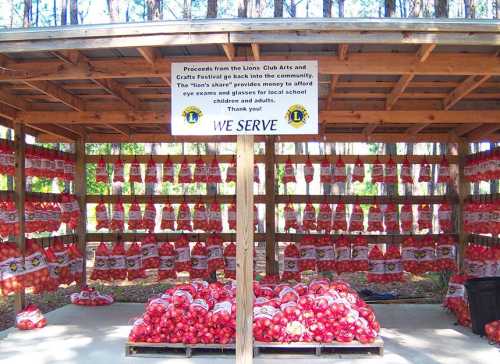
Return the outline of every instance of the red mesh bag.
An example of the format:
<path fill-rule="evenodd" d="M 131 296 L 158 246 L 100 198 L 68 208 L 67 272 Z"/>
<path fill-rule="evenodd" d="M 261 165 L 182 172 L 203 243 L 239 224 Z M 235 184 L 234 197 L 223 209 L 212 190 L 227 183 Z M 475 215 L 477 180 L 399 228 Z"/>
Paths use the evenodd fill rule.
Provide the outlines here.
<path fill-rule="evenodd" d="M 207 237 L 206 245 L 207 247 L 207 260 L 208 272 L 210 273 L 214 272 L 219 269 L 224 269 L 223 243 L 221 238 L 218 234 L 214 234 Z"/>
<path fill-rule="evenodd" d="M 26 244 L 26 250 L 24 260 L 24 287 L 32 287 L 37 292 L 43 291 L 49 278 L 49 272 L 48 265 L 45 258 L 44 251 L 36 242 L 30 239 L 27 239 Z"/>
<path fill-rule="evenodd" d="M 172 244 L 167 242 L 161 244 L 158 251 L 159 253 L 159 259 L 158 280 L 171 279 L 176 279 L 177 275 L 175 269 L 175 261 L 176 253 L 174 248 Z"/>
<path fill-rule="evenodd" d="M 457 270 L 456 259 L 456 247 L 454 239 L 451 235 L 440 235 L 437 243 L 436 252 L 436 265 L 438 271 L 450 271 L 454 272 Z"/>
<path fill-rule="evenodd" d="M 295 174 L 295 170 L 290 157 L 288 157 L 285 164 L 284 169 L 284 173 L 282 177 L 282 183 L 284 184 L 291 183 L 295 183 L 296 181 Z"/>
<path fill-rule="evenodd" d="M 332 165 L 329 159 L 325 156 L 320 165 L 320 182 L 323 183 L 332 183 Z"/>
<path fill-rule="evenodd" d="M 314 168 L 309 156 L 308 157 L 305 164 L 304 163 L 303 171 L 306 184 L 307 183 L 313 182 L 312 181 L 314 177 Z"/>
<path fill-rule="evenodd" d="M 234 155 L 230 164 L 227 168 L 226 173 L 226 177 L 225 182 L 227 183 L 232 182 L 236 182 L 236 177 L 237 173 L 236 166 L 236 161 Z"/>
<path fill-rule="evenodd" d="M 370 251 L 368 255 L 369 263 L 369 267 L 367 275 L 367 281 L 370 283 L 384 283 L 385 265 L 384 255 L 380 249 L 375 245 Z"/>
<path fill-rule="evenodd" d="M 181 230 L 192 231 L 191 216 L 191 212 L 189 206 L 186 202 L 183 202 L 179 207 L 177 217 L 177 230 Z"/>
<path fill-rule="evenodd" d="M 379 232 L 383 232 L 384 230 L 382 223 L 383 217 L 383 215 L 378 205 L 373 205 L 369 208 L 368 217 L 368 226 L 367 231 L 372 232 L 376 231 Z"/>
<path fill-rule="evenodd" d="M 155 161 L 154 161 L 152 156 L 150 156 L 150 158 L 146 166 L 145 177 L 145 182 L 148 183 L 158 183 L 157 168 Z"/>
<path fill-rule="evenodd" d="M 136 157 L 134 157 L 134 159 L 130 166 L 129 175 L 129 182 L 131 183 L 136 182 L 138 183 L 142 183 L 141 167 Z"/>
<path fill-rule="evenodd" d="M 407 156 L 405 156 L 405 158 L 402 164 L 401 169 L 400 179 L 403 184 L 407 183 L 408 184 L 413 184 L 412 169 L 409 161 Z"/>
<path fill-rule="evenodd" d="M 64 222 L 68 225 L 69 229 L 76 229 L 77 225 L 78 225 L 81 213 L 80 210 L 80 206 L 78 202 L 78 201 L 74 195 L 67 195 L 66 199 L 68 204 L 67 206 L 69 209 L 69 216 L 70 214 L 69 221 Z"/>
<path fill-rule="evenodd" d="M 258 165 L 256 164 L 254 164 L 254 183 L 260 183 L 260 170 Z"/>
<path fill-rule="evenodd" d="M 310 236 L 304 236 L 299 244 L 300 257 L 298 265 L 299 267 L 299 271 L 302 272 L 310 270 L 314 271 L 316 268 L 316 242 L 314 237 Z"/>
<path fill-rule="evenodd" d="M 350 242 L 348 238 L 344 236 L 340 236 L 335 242 L 336 268 L 337 273 L 340 274 L 345 272 L 349 272 L 352 270 L 351 263 L 351 246 Z"/>
<path fill-rule="evenodd" d="M 393 184 L 397 183 L 397 166 L 393 159 L 392 160 L 392 156 L 390 156 L 389 159 L 385 165 L 385 169 L 384 182 L 387 184 Z"/>
<path fill-rule="evenodd" d="M 335 269 L 335 252 L 333 242 L 330 236 L 324 236 L 317 239 L 315 248 L 316 252 L 316 264 L 318 272 L 333 272 Z"/>
<path fill-rule="evenodd" d="M 170 203 L 166 203 L 163 208 L 162 211 L 161 229 L 164 230 L 175 230 L 175 219 L 176 219 L 174 210 Z"/>
<path fill-rule="evenodd" d="M 208 229 L 208 215 L 205 204 L 200 201 L 194 206 L 193 221 L 193 228 L 194 230 L 198 230 L 207 231 Z"/>
<path fill-rule="evenodd" d="M 316 220 L 317 220 L 315 207 L 313 206 L 311 202 L 308 202 L 304 208 L 302 222 L 304 231 L 305 230 L 316 230 Z"/>
<path fill-rule="evenodd" d="M 405 238 L 402 245 L 402 262 L 404 270 L 411 273 L 415 274 L 419 274 L 419 268 L 418 257 L 420 253 L 420 248 L 418 243 L 416 239 L 412 236 Z"/>
<path fill-rule="evenodd" d="M 365 174 L 364 164 L 363 163 L 359 157 L 358 156 L 353 167 L 352 177 L 351 175 L 352 182 L 364 182 Z"/>
<path fill-rule="evenodd" d="M 342 203 L 338 203 L 335 209 L 335 212 L 333 218 L 333 230 L 336 230 L 347 231 L 347 225 L 346 214 L 345 205 Z"/>
<path fill-rule="evenodd" d="M 432 229 L 432 209 L 431 205 L 427 204 L 422 204 L 418 206 L 418 221 L 417 219 L 419 231 L 420 230 L 429 229 Z"/>
<path fill-rule="evenodd" d="M 412 231 L 413 227 L 413 206 L 407 203 L 402 206 L 400 214 L 401 225 L 401 229 L 403 232 L 408 233 Z"/>
<path fill-rule="evenodd" d="M 114 244 L 109 257 L 109 268 L 110 277 L 114 280 L 125 280 L 127 275 L 126 262 L 126 257 L 125 259 L 126 253 L 124 243 L 119 241 Z"/>
<path fill-rule="evenodd" d="M 333 213 L 330 204 L 329 204 L 325 202 L 320 204 L 319 211 L 317 217 L 317 230 L 325 230 L 323 231 L 328 232 L 333 229 L 332 228 L 332 223 Z"/>
<path fill-rule="evenodd" d="M 120 198 L 117 203 L 113 204 L 112 217 L 110 224 L 110 229 L 114 231 L 123 232 L 124 230 L 124 208 Z"/>
<path fill-rule="evenodd" d="M 222 223 L 221 208 L 219 203 L 215 201 L 210 205 L 210 206 L 208 214 L 208 225 L 209 231 L 214 232 L 221 232 L 222 230 Z"/>
<path fill-rule="evenodd" d="M 383 214 L 384 221 L 385 227 L 385 231 L 388 233 L 399 233 L 400 226 L 399 223 L 398 216 L 398 212 L 397 208 L 395 204 L 391 203 L 386 205 Z"/>
<path fill-rule="evenodd" d="M 58 265 L 59 273 L 59 284 L 70 284 L 73 280 L 70 269 L 70 260 L 69 253 L 65 246 L 59 238 L 55 238 L 52 247 L 53 251 L 56 256 Z"/>
<path fill-rule="evenodd" d="M 404 281 L 402 264 L 401 259 L 401 254 L 398 246 L 394 245 L 389 245 L 385 253 L 384 258 L 384 265 L 385 271 L 384 278 L 385 282 L 402 282 Z"/>
<path fill-rule="evenodd" d="M 222 183 L 221 173 L 219 163 L 216 157 L 214 157 L 211 162 L 208 173 L 207 181 L 210 183 Z"/>
<path fill-rule="evenodd" d="M 299 249 L 297 247 L 294 243 L 290 243 L 284 248 L 283 269 L 283 273 L 281 279 L 284 280 L 289 281 L 291 280 L 300 281 L 301 278 L 298 266 L 298 263 L 300 255 Z"/>
<path fill-rule="evenodd" d="M 6 237 L 10 235 L 17 235 L 19 230 L 19 226 L 16 206 L 9 196 L 7 200 L 0 203 L 0 236 Z"/>
<path fill-rule="evenodd" d="M 437 267 L 436 264 L 436 244 L 433 239 L 431 235 L 426 235 L 420 242 L 420 248 L 419 252 L 417 256 L 419 265 L 418 265 L 420 273 L 429 272 L 435 272 Z"/>
<path fill-rule="evenodd" d="M 105 162 L 102 156 L 101 156 L 96 167 L 96 182 L 108 183 L 109 182 L 109 178 Z"/>
<path fill-rule="evenodd" d="M 95 254 L 94 267 L 90 279 L 93 280 L 97 280 L 110 281 L 112 277 L 110 273 L 110 253 L 105 243 L 101 242 L 96 249 Z"/>
<path fill-rule="evenodd" d="M 463 270 L 466 275 L 472 278 L 484 277 L 485 267 L 486 247 L 474 244 L 470 244 L 465 248 L 464 259 L 464 263 Z"/>
<path fill-rule="evenodd" d="M 293 229 L 298 230 L 297 212 L 294 208 L 293 204 L 289 201 L 284 208 L 284 210 L 285 228 L 284 226 L 285 231 L 289 231 L 289 229 Z"/>
<path fill-rule="evenodd" d="M 236 205 L 237 204 L 233 203 L 228 207 L 228 221 L 229 229 L 234 230 L 236 230 Z"/>
<path fill-rule="evenodd" d="M 52 292 L 56 291 L 59 286 L 59 267 L 57 262 L 57 258 L 54 253 L 51 247 L 47 247 L 45 250 L 45 256 L 47 261 L 49 274 L 48 278 L 45 284 L 44 290 L 48 292 Z"/>
<path fill-rule="evenodd" d="M 127 251 L 125 260 L 126 262 L 126 266 L 127 278 L 129 281 L 146 278 L 145 270 L 142 263 L 142 255 L 141 246 L 137 242 L 133 242 L 129 247 Z"/>
<path fill-rule="evenodd" d="M 208 269 L 208 264 L 207 257 L 208 253 L 205 245 L 201 242 L 197 242 L 194 246 L 191 252 L 191 263 L 190 278 L 194 279 L 195 278 L 208 279 L 209 274 Z"/>
<path fill-rule="evenodd" d="M 449 183 L 451 180 L 449 163 L 446 157 L 443 154 L 443 157 L 439 165 L 437 182 L 440 183 Z"/>
<path fill-rule="evenodd" d="M 113 165 L 113 182 L 118 183 L 116 182 L 121 182 L 121 183 L 125 182 L 124 177 L 124 166 L 120 156 L 118 156 L 118 158 Z"/>
<path fill-rule="evenodd" d="M 170 158 L 170 156 L 168 156 L 166 161 L 163 164 L 163 166 L 162 171 L 163 169 L 162 180 L 163 182 L 167 182 L 174 183 L 175 169 L 173 164 Z"/>
<path fill-rule="evenodd" d="M 69 266 L 73 282 L 74 280 L 77 284 L 81 284 L 83 276 L 83 260 L 84 258 L 78 247 L 74 242 L 68 246 L 68 251 L 70 259 Z"/>
<path fill-rule="evenodd" d="M 156 208 L 153 202 L 151 200 L 145 207 L 142 219 L 141 228 L 149 231 L 152 232 L 155 230 L 156 220 Z"/>
<path fill-rule="evenodd" d="M 377 157 L 373 164 L 372 169 L 372 173 L 371 182 L 374 183 L 380 183 L 384 182 L 384 170 L 383 165 L 382 165 L 377 155 Z"/>
<path fill-rule="evenodd" d="M 193 181 L 199 183 L 206 183 L 207 181 L 208 172 L 207 169 L 208 169 L 206 164 L 204 160 L 199 156 L 198 157 L 195 162 L 195 165 L 193 177 Z"/>
<path fill-rule="evenodd" d="M 135 197 L 134 200 L 132 204 L 130 205 L 128 213 L 128 229 L 131 230 L 138 230 L 142 228 L 142 218 L 141 209 Z"/>
<path fill-rule="evenodd" d="M 352 243 L 351 252 L 351 266 L 353 272 L 359 271 L 360 272 L 364 271 L 368 271 L 369 267 L 368 260 L 368 243 L 365 237 L 360 235 L 355 237 Z"/>
<path fill-rule="evenodd" d="M 451 231 L 452 227 L 452 212 L 451 207 L 447 202 L 443 202 L 440 206 L 438 210 L 438 219 L 440 230 L 443 232 L 447 232 Z"/>
<path fill-rule="evenodd" d="M 352 210 L 349 223 L 349 231 L 351 232 L 360 231 L 364 231 L 364 213 L 359 203 L 355 203 L 357 204 L 354 204 Z"/>
<path fill-rule="evenodd" d="M 96 206 L 95 210 L 96 222 L 96 230 L 104 229 L 108 229 L 110 225 L 110 221 L 109 221 L 107 209 L 103 202 L 102 201 Z"/>
<path fill-rule="evenodd" d="M 189 272 L 191 268 L 190 248 L 188 239 L 183 235 L 178 238 L 178 239 L 175 243 L 175 251 L 176 255 L 175 264 L 175 270 L 179 273 L 184 271 Z"/>
<path fill-rule="evenodd" d="M 183 160 L 182 164 L 181 164 L 178 176 L 178 183 L 192 183 L 193 179 L 190 164 L 189 166 L 186 156 Z"/>
<path fill-rule="evenodd" d="M 144 239 L 141 245 L 142 263 L 142 268 L 147 269 L 158 268 L 160 263 L 159 257 L 158 246 L 156 239 L 154 234 L 148 234 Z"/>
<path fill-rule="evenodd" d="M 333 182 L 340 183 L 345 183 L 347 179 L 346 173 L 346 169 L 345 164 L 340 155 L 339 155 L 334 167 L 333 174 Z"/>
<path fill-rule="evenodd" d="M 72 181 L 74 180 L 75 168 L 75 163 L 74 161 L 70 159 L 69 155 L 67 155 L 64 159 L 64 180 L 68 181 Z"/>
<path fill-rule="evenodd" d="M 431 168 L 425 157 L 424 157 L 420 165 L 420 168 L 418 182 L 430 182 L 431 180 Z"/>
<path fill-rule="evenodd" d="M 0 246 L 0 263 L 3 268 L 0 278 L 1 289 L 4 296 L 15 292 L 20 292 L 24 286 L 24 260 L 22 255 L 14 243 L 2 243 Z"/>
<path fill-rule="evenodd" d="M 224 252 L 224 274 L 225 278 L 232 279 L 236 279 L 236 245 L 232 242 L 225 247 Z"/>
<path fill-rule="evenodd" d="M 0 141 L 0 174 L 12 176 L 15 174 L 15 162 L 14 149 L 8 144 L 6 140 Z M 28 170 L 30 163 L 28 156 L 27 155 L 25 167 L 26 175 L 29 175 Z"/>

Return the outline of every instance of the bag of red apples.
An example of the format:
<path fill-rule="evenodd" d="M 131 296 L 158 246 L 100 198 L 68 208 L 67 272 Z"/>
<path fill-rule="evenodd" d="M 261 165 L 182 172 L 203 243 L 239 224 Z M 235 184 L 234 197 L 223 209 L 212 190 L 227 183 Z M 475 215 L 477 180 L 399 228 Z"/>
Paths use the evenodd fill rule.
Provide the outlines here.
<path fill-rule="evenodd" d="M 486 324 L 484 329 L 487 337 L 491 342 L 495 343 L 500 344 L 500 320 L 496 320 Z"/>
<path fill-rule="evenodd" d="M 110 295 L 103 294 L 91 287 L 86 286 L 79 292 L 74 293 L 70 295 L 70 299 L 72 304 L 87 306 L 100 306 L 112 304 L 114 301 L 113 297 Z"/>
<path fill-rule="evenodd" d="M 42 328 L 46 326 L 47 322 L 46 318 L 43 315 L 39 308 L 33 304 L 29 304 L 25 309 L 20 312 L 16 314 L 16 327 L 20 330 L 32 330 L 38 328 Z"/>
<path fill-rule="evenodd" d="M 470 278 L 465 275 L 453 275 L 450 279 L 448 286 L 448 290 L 444 301 L 443 306 L 451 311 L 457 318 L 458 324 L 468 327 L 471 325 L 471 321 L 466 292 L 464 284 Z"/>
<path fill-rule="evenodd" d="M 253 333 L 256 341 L 265 342 L 319 342 L 323 343 L 359 341 L 361 343 L 370 343 L 376 340 L 380 327 L 373 311 L 346 282 L 333 282 L 323 279 L 313 281 L 308 285 L 300 283 L 293 286 L 285 284 L 263 285 L 254 281 L 253 288 L 254 296 Z M 135 321 L 129 335 L 130 342 L 202 344 L 227 344 L 235 342 L 236 314 L 235 284 L 210 283 L 196 281 L 189 284 L 180 284 L 164 292 L 161 296 L 152 298 L 147 305 L 145 313 Z"/>

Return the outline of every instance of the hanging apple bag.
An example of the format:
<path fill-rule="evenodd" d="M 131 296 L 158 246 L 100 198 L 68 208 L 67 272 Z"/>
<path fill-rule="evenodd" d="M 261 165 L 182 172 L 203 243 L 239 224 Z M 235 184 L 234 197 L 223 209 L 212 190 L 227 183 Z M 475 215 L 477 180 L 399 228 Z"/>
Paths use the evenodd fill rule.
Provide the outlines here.
<path fill-rule="evenodd" d="M 432 230 L 432 216 L 433 214 L 431 205 L 427 204 L 422 204 L 418 206 L 418 219 L 417 221 L 419 230 L 429 229 Z"/>
<path fill-rule="evenodd" d="M 101 229 L 108 229 L 110 224 L 108 216 L 107 208 L 102 201 L 96 206 L 95 210 L 96 222 L 96 231 L 100 230 Z"/>
<path fill-rule="evenodd" d="M 159 253 L 159 258 L 158 279 L 159 281 L 167 279 L 176 279 L 177 275 L 175 269 L 176 252 L 172 244 L 167 242 L 161 244 L 158 251 Z"/>
<path fill-rule="evenodd" d="M 315 248 L 316 252 L 316 264 L 318 272 L 333 272 L 335 269 L 335 254 L 334 245 L 331 236 L 324 236 L 317 239 Z"/>
<path fill-rule="evenodd" d="M 368 218 L 368 227 L 367 231 L 372 232 L 383 232 L 384 230 L 382 223 L 383 219 L 383 215 L 378 205 L 373 205 L 369 207 Z"/>
<path fill-rule="evenodd" d="M 215 155 L 210 164 L 208 172 L 208 176 L 207 179 L 208 183 L 222 183 L 221 172 L 220 168 L 219 163 L 216 156 Z"/>
<path fill-rule="evenodd" d="M 177 273 L 185 272 L 189 272 L 191 269 L 191 265 L 190 248 L 188 239 L 182 234 L 175 243 L 175 252 L 176 256 L 175 263 L 175 269 Z"/>
<path fill-rule="evenodd" d="M 111 279 L 110 270 L 110 253 L 105 243 L 101 242 L 96 249 L 95 254 L 94 267 L 90 279 L 93 280 L 99 280 L 108 281 Z"/>
<path fill-rule="evenodd" d="M 319 211 L 317 217 L 317 230 L 319 231 L 324 230 L 322 231 L 328 232 L 333 229 L 332 228 L 332 223 L 333 213 L 329 203 L 324 202 L 320 204 Z"/>
<path fill-rule="evenodd" d="M 198 157 L 195 162 L 195 167 L 193 177 L 193 181 L 197 183 L 206 183 L 208 174 L 207 173 L 207 166 L 204 160 L 199 156 Z"/>
<path fill-rule="evenodd" d="M 452 212 L 451 207 L 446 201 L 439 206 L 438 213 L 438 217 L 439 227 L 442 232 L 447 232 L 451 231 L 452 227 Z"/>
<path fill-rule="evenodd" d="M 340 202 L 336 205 L 334 216 L 333 214 L 333 230 L 340 231 L 347 231 L 347 226 L 346 213 L 345 204 L 344 204 Z"/>
<path fill-rule="evenodd" d="M 106 183 L 106 185 L 109 181 L 109 178 L 105 162 L 102 156 L 101 156 L 96 167 L 96 182 Z"/>
<path fill-rule="evenodd" d="M 406 184 L 413 184 L 412 169 L 411 165 L 408 159 L 408 156 L 405 156 L 405 158 L 403 162 L 401 167 L 401 171 L 400 175 L 401 183 Z"/>
<path fill-rule="evenodd" d="M 211 234 L 213 235 L 208 236 L 206 241 L 207 251 L 207 260 L 208 272 L 211 273 L 224 268 L 223 244 L 222 240 L 220 236 L 216 234 Z"/>
<path fill-rule="evenodd" d="M 285 223 L 284 230 L 286 231 L 290 231 L 288 230 L 293 229 L 297 231 L 299 229 L 298 224 L 297 212 L 291 202 L 288 202 L 284 208 L 284 217 Z"/>
<path fill-rule="evenodd" d="M 431 180 L 431 169 L 430 165 L 427 161 L 425 157 L 424 157 L 420 165 L 420 168 L 418 182 L 430 182 Z"/>
<path fill-rule="evenodd" d="M 146 230 L 150 232 L 154 232 L 156 224 L 156 208 L 154 204 L 151 199 L 145 207 L 144 212 L 142 217 L 141 228 Z"/>
<path fill-rule="evenodd" d="M 397 166 L 393 159 L 392 160 L 392 156 L 390 156 L 388 161 L 387 161 L 385 165 L 385 169 L 384 182 L 387 184 L 393 184 L 397 183 Z"/>
<path fill-rule="evenodd" d="M 225 247 L 224 252 L 224 277 L 228 279 L 236 279 L 236 245 L 232 242 Z"/>
<path fill-rule="evenodd" d="M 308 202 L 305 207 L 303 213 L 302 223 L 303 225 L 303 229 L 307 231 L 312 230 L 316 230 L 316 210 L 314 206 L 313 206 L 311 202 Z"/>
<path fill-rule="evenodd" d="M 142 183 L 141 167 L 136 157 L 134 157 L 134 159 L 130 166 L 129 175 L 129 182 L 132 183 L 136 182 L 138 183 Z"/>
<path fill-rule="evenodd" d="M 158 268 L 160 263 L 159 259 L 158 246 L 155 235 L 151 233 L 146 236 L 141 244 L 142 264 L 143 269 L 149 269 Z"/>
<path fill-rule="evenodd" d="M 399 233 L 400 227 L 398 217 L 398 211 L 396 205 L 393 203 L 392 203 L 385 205 L 385 207 L 383 213 L 384 223 L 385 227 L 385 231 L 388 233 Z"/>
<path fill-rule="evenodd" d="M 230 164 L 227 168 L 226 173 L 226 177 L 225 182 L 227 183 L 232 182 L 236 182 L 236 177 L 237 173 L 236 166 L 236 160 L 234 155 L 233 154 L 232 160 Z"/>
<path fill-rule="evenodd" d="M 350 216 L 349 227 L 349 231 L 352 232 L 359 232 L 364 231 L 364 213 L 359 203 L 355 203 L 353 206 L 352 211 Z"/>
<path fill-rule="evenodd" d="M 293 280 L 300 281 L 300 274 L 298 264 L 299 259 L 300 255 L 299 249 L 297 247 L 294 243 L 290 243 L 284 248 L 283 269 L 283 273 L 281 279 L 287 281 Z"/>
<path fill-rule="evenodd" d="M 358 156 L 353 167 L 352 175 L 351 178 L 352 182 L 360 182 L 360 183 L 364 182 L 365 174 L 364 164 Z"/>
<path fill-rule="evenodd" d="M 314 168 L 309 156 L 308 157 L 305 164 L 304 165 L 303 170 L 305 182 L 308 183 L 312 182 L 312 181 L 314 177 Z"/>
<path fill-rule="evenodd" d="M 178 183 L 192 183 L 193 179 L 190 165 L 189 165 L 186 157 L 184 157 L 179 170 L 178 179 Z"/>
<path fill-rule="evenodd" d="M 345 183 L 347 179 L 346 174 L 346 168 L 345 164 L 340 155 L 339 155 L 334 167 L 332 181 L 335 183 Z"/>
<path fill-rule="evenodd" d="M 129 247 L 126 253 L 125 261 L 126 265 L 127 279 L 130 281 L 138 279 L 142 279 L 146 278 L 145 270 L 142 263 L 142 255 L 141 246 L 137 242 L 133 242 Z"/>
<path fill-rule="evenodd" d="M 233 203 L 232 204 L 228 206 L 228 225 L 230 230 L 236 230 L 236 205 L 237 204 Z"/>
<path fill-rule="evenodd" d="M 351 245 L 349 239 L 345 236 L 341 235 L 336 241 L 335 244 L 336 266 L 336 270 L 338 274 L 340 274 L 351 271 Z"/>
<path fill-rule="evenodd" d="M 314 236 L 304 236 L 301 240 L 299 244 L 300 257 L 298 265 L 299 267 L 299 271 L 302 272 L 310 270 L 314 271 L 316 268 L 316 244 Z"/>
<path fill-rule="evenodd" d="M 113 206 L 112 214 L 112 218 L 110 224 L 110 230 L 121 232 L 125 231 L 124 230 L 124 208 L 120 198 Z"/>
<path fill-rule="evenodd" d="M 158 183 L 157 168 L 155 161 L 153 159 L 152 154 L 146 166 L 145 177 L 145 183 Z"/>
<path fill-rule="evenodd" d="M 327 184 L 332 183 L 332 165 L 329 159 L 325 155 L 324 159 L 321 161 L 320 166 L 320 182 L 323 183 Z"/>
<path fill-rule="evenodd" d="M 412 232 L 413 226 L 413 206 L 407 203 L 402 206 L 400 214 L 401 225 L 401 229 L 404 233 L 408 233 Z"/>
<path fill-rule="evenodd" d="M 290 157 L 288 157 L 285 164 L 284 169 L 284 173 L 282 177 L 282 183 L 284 184 L 291 183 L 295 183 L 296 181 L 295 174 L 295 170 Z"/>
<path fill-rule="evenodd" d="M 216 201 L 214 201 L 210 206 L 208 213 L 208 227 L 209 231 L 214 232 L 221 232 L 222 230 L 222 217 L 220 204 Z"/>
<path fill-rule="evenodd" d="M 133 202 L 130 206 L 128 212 L 128 229 L 131 230 L 137 230 L 141 229 L 142 221 L 141 210 L 136 198 L 135 197 Z"/>
<path fill-rule="evenodd" d="M 207 259 L 208 254 L 206 246 L 201 242 L 197 242 L 193 247 L 191 254 L 191 263 L 190 278 L 192 279 L 199 278 L 204 279 L 208 279 L 208 264 Z"/>
<path fill-rule="evenodd" d="M 376 183 L 380 183 L 384 182 L 384 169 L 377 155 L 376 159 L 373 164 L 372 169 L 372 174 L 371 181 L 374 185 Z"/>
<path fill-rule="evenodd" d="M 114 280 L 125 280 L 127 276 L 126 255 L 125 247 L 123 242 L 119 241 L 114 243 L 113 247 L 109 256 L 109 271 L 110 277 Z"/>
<path fill-rule="evenodd" d="M 456 259 L 456 247 L 454 239 L 451 235 L 440 235 L 437 243 L 436 252 L 436 265 L 438 271 L 449 271 L 454 272 L 457 270 Z"/>
<path fill-rule="evenodd" d="M 387 249 L 384 256 L 384 272 L 385 272 L 384 276 L 385 282 L 403 282 L 404 280 L 403 273 L 403 269 L 401 259 L 401 255 L 398 245 L 390 244 Z"/>
<path fill-rule="evenodd" d="M 383 283 L 384 281 L 385 267 L 385 263 L 384 256 L 381 250 L 375 245 L 370 251 L 368 255 L 369 263 L 369 267 L 367 275 L 367 281 L 370 283 Z"/>
<path fill-rule="evenodd" d="M 122 183 L 125 182 L 124 175 L 124 166 L 120 156 L 118 156 L 118 158 L 113 165 L 113 182 L 117 183 L 120 182 Z"/>
<path fill-rule="evenodd" d="M 175 169 L 170 157 L 169 155 L 166 160 L 163 164 L 162 172 L 162 180 L 163 182 L 167 182 L 174 183 Z"/>
<path fill-rule="evenodd" d="M 449 183 L 451 180 L 449 163 L 445 155 L 443 155 L 443 157 L 439 165 L 437 182 L 440 183 Z"/>
<path fill-rule="evenodd" d="M 351 268 L 353 272 L 359 272 L 368 271 L 369 267 L 368 258 L 368 244 L 367 239 L 363 236 L 360 235 L 355 237 L 352 243 L 351 250 Z"/>
<path fill-rule="evenodd" d="M 184 231 L 192 231 L 191 214 L 191 212 L 189 206 L 186 202 L 183 202 L 179 207 L 177 217 L 177 230 Z"/>
<path fill-rule="evenodd" d="M 161 224 L 160 228 L 163 230 L 175 230 L 175 221 L 176 219 L 174 210 L 170 203 L 166 203 L 163 208 L 162 211 L 162 215 Z"/>

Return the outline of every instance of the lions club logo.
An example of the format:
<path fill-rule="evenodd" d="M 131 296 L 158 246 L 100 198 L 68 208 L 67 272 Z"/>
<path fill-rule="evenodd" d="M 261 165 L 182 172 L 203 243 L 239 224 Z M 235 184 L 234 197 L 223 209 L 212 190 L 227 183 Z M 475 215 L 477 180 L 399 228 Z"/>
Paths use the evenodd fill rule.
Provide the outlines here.
<path fill-rule="evenodd" d="M 199 108 L 195 106 L 189 106 L 184 109 L 182 113 L 182 116 L 185 122 L 189 125 L 196 125 L 200 120 L 203 115 L 202 111 Z"/>
<path fill-rule="evenodd" d="M 309 117 L 309 115 L 306 109 L 303 105 L 297 104 L 296 104 L 289 107 L 285 115 L 285 118 L 288 123 L 295 128 L 301 128 L 306 122 Z"/>

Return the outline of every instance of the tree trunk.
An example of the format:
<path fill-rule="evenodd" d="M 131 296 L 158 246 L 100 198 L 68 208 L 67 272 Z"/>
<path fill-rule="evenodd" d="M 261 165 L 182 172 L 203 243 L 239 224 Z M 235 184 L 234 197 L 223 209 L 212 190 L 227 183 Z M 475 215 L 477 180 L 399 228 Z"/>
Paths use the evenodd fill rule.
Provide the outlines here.
<path fill-rule="evenodd" d="M 322 5 L 323 3 L 323 17 L 326 18 L 331 18 L 332 16 L 332 0 L 323 0 Z"/>
<path fill-rule="evenodd" d="M 475 18 L 475 4 L 474 0 L 464 0 L 464 17 L 467 18 L 471 19 Z"/>
<path fill-rule="evenodd" d="M 500 19 L 500 0 L 496 0 L 495 3 L 495 13 L 494 11 L 495 17 L 496 19 Z"/>
<path fill-rule="evenodd" d="M 107 0 L 107 6 L 110 19 L 111 24 L 112 23 L 115 23 L 119 21 L 119 1 L 117 0 Z"/>
<path fill-rule="evenodd" d="M 27 28 L 30 27 L 31 23 L 32 15 L 32 0 L 24 0 L 23 22 L 23 27 Z"/>
<path fill-rule="evenodd" d="M 339 18 L 343 18 L 344 16 L 344 8 L 345 0 L 338 0 L 338 14 Z"/>
<path fill-rule="evenodd" d="M 449 11 L 448 0 L 435 0 L 434 4 L 435 6 L 435 17 L 440 18 L 448 18 L 449 14 Z"/>
<path fill-rule="evenodd" d="M 184 0 L 183 7 L 183 19 L 191 19 L 191 14 L 192 0 Z"/>
<path fill-rule="evenodd" d="M 290 2 L 289 13 L 292 18 L 295 18 L 296 16 L 296 5 L 295 0 L 290 0 Z"/>
<path fill-rule="evenodd" d="M 61 5 L 61 25 L 67 25 L 67 16 L 68 4 L 68 0 L 62 0 Z"/>
<path fill-rule="evenodd" d="M 161 20 L 162 18 L 162 11 L 161 1 L 159 0 L 148 0 L 146 1 L 147 7 L 147 19 L 151 21 L 152 20 Z"/>
<path fill-rule="evenodd" d="M 238 17 L 241 18 L 247 18 L 248 16 L 248 0 L 238 0 Z"/>
<path fill-rule="evenodd" d="M 217 18 L 217 0 L 208 0 L 207 5 L 207 18 Z"/>
<path fill-rule="evenodd" d="M 40 4 L 40 0 L 36 0 L 36 10 L 35 23 L 35 27 L 38 27 L 39 25 L 39 15 L 40 13 L 39 8 Z"/>
<path fill-rule="evenodd" d="M 283 7 L 284 5 L 283 0 L 274 0 L 274 17 L 277 18 L 282 18 L 283 16 Z"/>
<path fill-rule="evenodd" d="M 70 22 L 73 26 L 73 24 L 78 24 L 78 0 L 70 0 Z"/>
<path fill-rule="evenodd" d="M 409 16 L 413 18 L 420 17 L 422 12 L 422 0 L 411 0 L 410 3 L 410 11 Z"/>
<path fill-rule="evenodd" d="M 394 0 L 385 0 L 384 5 L 384 17 L 394 17 L 396 14 L 396 1 Z"/>
<path fill-rule="evenodd" d="M 57 26 L 57 1 L 55 0 L 53 0 L 53 16 L 54 26 Z"/>

